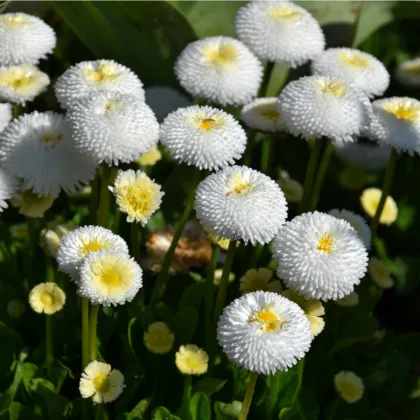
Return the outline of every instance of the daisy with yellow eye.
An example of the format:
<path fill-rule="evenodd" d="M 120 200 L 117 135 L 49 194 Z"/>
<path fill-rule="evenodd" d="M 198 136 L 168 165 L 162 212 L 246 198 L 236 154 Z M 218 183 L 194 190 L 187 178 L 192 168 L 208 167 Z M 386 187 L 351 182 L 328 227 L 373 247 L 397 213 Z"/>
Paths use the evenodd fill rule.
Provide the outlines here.
<path fill-rule="evenodd" d="M 254 129 L 266 132 L 271 132 L 284 131 L 285 127 L 283 123 L 277 106 L 278 98 L 276 97 L 269 97 L 265 98 L 258 98 L 243 107 L 241 114 L 242 121 L 244 121 L 246 125 Z"/>
<path fill-rule="evenodd" d="M 47 315 L 51 315 L 61 310 L 65 304 L 66 298 L 65 294 L 62 289 L 58 287 L 57 283 L 48 282 L 39 284 L 32 289 L 29 295 L 29 302 L 31 307 L 35 312 L 40 313 L 44 313 Z"/>
<path fill-rule="evenodd" d="M 418 88 L 420 85 L 420 58 L 414 58 L 416 59 L 409 60 L 399 64 L 396 69 L 395 74 L 396 79 L 402 84 L 411 87 Z"/>
<path fill-rule="evenodd" d="M 177 367 L 182 374 L 187 375 L 201 375 L 207 372 L 208 368 L 208 364 L 209 358 L 207 353 L 202 349 L 195 345 L 191 344 L 186 344 L 188 345 L 181 346 L 179 350 L 175 356 L 175 362 Z"/>
<path fill-rule="evenodd" d="M 163 322 L 155 322 L 150 324 L 147 330 L 144 334 L 144 343 L 147 349 L 152 353 L 161 355 L 168 353 L 172 349 L 175 338 L 175 336 L 168 326 L 168 325 Z"/>

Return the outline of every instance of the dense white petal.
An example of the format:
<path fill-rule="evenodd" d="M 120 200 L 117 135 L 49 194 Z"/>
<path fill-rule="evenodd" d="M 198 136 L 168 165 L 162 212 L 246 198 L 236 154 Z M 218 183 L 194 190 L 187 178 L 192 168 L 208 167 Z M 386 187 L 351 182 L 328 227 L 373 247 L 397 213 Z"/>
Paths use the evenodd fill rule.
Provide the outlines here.
<path fill-rule="evenodd" d="M 12 119 L 13 117 L 12 109 L 12 105 L 9 103 L 0 103 L 0 133 L 3 131 Z"/>
<path fill-rule="evenodd" d="M 278 97 L 266 97 L 264 98 L 258 98 L 243 107 L 241 114 L 241 120 L 244 121 L 247 126 L 265 132 L 273 132 L 285 130 L 285 126 L 278 110 Z"/>

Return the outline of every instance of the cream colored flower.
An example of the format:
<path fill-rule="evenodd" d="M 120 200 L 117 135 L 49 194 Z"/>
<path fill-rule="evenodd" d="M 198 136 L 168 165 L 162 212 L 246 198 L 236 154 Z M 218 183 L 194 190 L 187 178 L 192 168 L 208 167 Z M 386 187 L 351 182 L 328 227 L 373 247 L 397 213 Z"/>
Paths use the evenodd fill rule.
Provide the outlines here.
<path fill-rule="evenodd" d="M 158 161 L 162 159 L 162 155 L 157 145 L 154 145 L 150 151 L 142 154 L 136 161 L 134 162 L 140 166 L 154 166 Z"/>
<path fill-rule="evenodd" d="M 272 271 L 265 268 L 259 268 L 258 270 L 252 269 L 248 270 L 245 274 L 240 280 L 240 285 L 239 290 L 244 294 L 257 291 L 268 291 L 277 293 L 281 292 L 282 288 L 279 280 L 269 281 L 272 279 L 273 273 Z"/>
<path fill-rule="evenodd" d="M 65 304 L 66 298 L 65 294 L 62 289 L 59 288 L 58 285 L 52 282 L 48 282 L 46 283 L 41 283 L 34 287 L 31 291 L 29 295 L 29 303 L 31 307 L 35 312 L 40 313 L 44 313 L 48 315 L 54 314 L 56 312 L 61 310 Z"/>
<path fill-rule="evenodd" d="M 294 179 L 290 178 L 289 174 L 285 171 L 280 171 L 280 177 L 276 180 L 285 195 L 286 199 L 289 203 L 298 203 L 301 201 L 303 194 L 303 187 L 301 183 Z"/>
<path fill-rule="evenodd" d="M 45 212 L 53 206 L 54 198 L 50 195 L 44 196 L 40 196 L 36 194 L 29 190 L 25 190 L 27 191 L 20 192 L 17 196 L 10 199 L 11 204 L 15 207 L 19 208 L 19 213 L 25 216 L 33 218 L 39 218 L 43 217 Z"/>
<path fill-rule="evenodd" d="M 380 201 L 382 193 L 381 189 L 375 188 L 368 188 L 363 191 L 360 197 L 360 201 L 362 206 L 364 210 L 370 217 L 374 217 Z M 388 195 L 386 199 L 384 207 L 381 215 L 379 221 L 380 224 L 390 225 L 396 221 L 398 214 L 398 209 L 397 205 L 395 201 L 392 197 Z"/>
<path fill-rule="evenodd" d="M 177 367 L 181 373 L 189 375 L 200 375 L 206 373 L 208 368 L 208 362 L 209 358 L 207 353 L 202 349 L 195 345 L 191 344 L 184 345 L 186 346 L 181 346 L 175 357 L 175 362 Z"/>
<path fill-rule="evenodd" d="M 370 257 L 368 265 L 368 273 L 372 281 L 379 287 L 383 289 L 387 289 L 393 287 L 394 281 L 391 276 L 391 272 L 387 266 L 383 261 L 376 257 Z"/>
<path fill-rule="evenodd" d="M 213 284 L 217 286 L 219 286 L 221 281 L 221 278 L 223 273 L 223 269 L 216 269 L 214 273 L 214 279 Z M 232 283 L 235 279 L 235 275 L 234 273 L 230 273 L 228 279 L 228 283 Z"/>
<path fill-rule="evenodd" d="M 52 228 L 41 230 L 41 236 L 40 245 L 44 248 L 48 255 L 54 257 L 56 256 L 59 244 L 62 237 L 69 232 L 74 230 L 76 227 L 75 225 L 68 223 L 70 224 L 59 224 Z"/>
<path fill-rule="evenodd" d="M 351 307 L 355 306 L 359 304 L 359 296 L 356 292 L 352 292 L 352 293 L 342 298 L 335 301 L 333 302 L 336 304 L 343 307 Z"/>
<path fill-rule="evenodd" d="M 348 403 L 354 403 L 360 400 L 364 393 L 364 384 L 362 379 L 353 372 L 347 371 L 341 371 L 335 375 L 334 380 L 335 387 L 338 394 Z"/>
<path fill-rule="evenodd" d="M 167 325 L 163 322 L 155 322 L 149 325 L 147 332 L 144 333 L 144 343 L 147 349 L 151 352 L 159 355 L 167 353 L 172 349 L 175 338 L 175 336 Z"/>

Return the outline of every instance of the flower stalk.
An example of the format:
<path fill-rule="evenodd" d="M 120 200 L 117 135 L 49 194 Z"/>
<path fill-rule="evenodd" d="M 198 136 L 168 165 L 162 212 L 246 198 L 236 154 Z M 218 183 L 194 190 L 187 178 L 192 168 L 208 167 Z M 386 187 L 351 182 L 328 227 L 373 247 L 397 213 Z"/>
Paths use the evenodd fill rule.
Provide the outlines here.
<path fill-rule="evenodd" d="M 258 375 L 256 372 L 251 372 L 250 375 L 247 389 L 243 402 L 240 414 L 239 415 L 238 420 L 246 420 L 248 415 L 249 411 L 251 405 L 255 387 Z"/>
<path fill-rule="evenodd" d="M 89 362 L 96 360 L 97 350 L 97 322 L 98 314 L 100 306 L 98 305 L 92 305 L 90 313 L 89 328 Z"/>

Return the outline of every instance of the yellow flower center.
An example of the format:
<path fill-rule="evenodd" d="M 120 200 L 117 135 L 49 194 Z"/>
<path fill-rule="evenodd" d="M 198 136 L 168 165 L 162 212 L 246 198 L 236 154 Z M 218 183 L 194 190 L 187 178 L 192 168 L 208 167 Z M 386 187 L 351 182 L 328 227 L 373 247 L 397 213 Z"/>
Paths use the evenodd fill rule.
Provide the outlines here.
<path fill-rule="evenodd" d="M 50 134 L 45 134 L 41 139 L 42 142 L 48 145 L 53 146 L 62 140 L 63 136 L 60 134 L 57 135 L 52 133 Z"/>
<path fill-rule="evenodd" d="M 252 184 L 244 179 L 243 179 L 239 173 L 234 173 L 230 181 L 229 190 L 225 195 L 225 196 L 229 196 L 233 194 L 242 196 L 248 193 L 252 188 Z"/>
<path fill-rule="evenodd" d="M 396 102 L 392 102 L 384 105 L 383 109 L 387 112 L 395 116 L 397 119 L 405 121 L 416 121 L 420 116 L 420 108 L 418 105 L 414 104 L 409 101 L 400 101 Z"/>
<path fill-rule="evenodd" d="M 369 63 L 369 61 L 367 57 L 360 53 L 356 52 L 355 52 L 342 51 L 338 53 L 338 58 L 345 63 L 350 65 L 354 67 L 363 68 L 367 67 Z"/>
<path fill-rule="evenodd" d="M 84 246 L 82 249 L 82 253 L 85 255 L 89 253 L 90 252 L 95 252 L 101 249 L 102 247 L 102 245 L 100 243 L 93 241 L 84 245 Z"/>
<path fill-rule="evenodd" d="M 93 380 L 93 384 L 95 388 L 96 392 L 103 394 L 108 392 L 110 388 L 110 381 L 108 376 L 104 374 L 100 374 L 96 375 Z"/>
<path fill-rule="evenodd" d="M 324 252 L 326 254 L 331 254 L 333 249 L 333 240 L 331 236 L 329 235 L 324 235 L 319 239 L 318 243 L 317 250 Z"/>
<path fill-rule="evenodd" d="M 191 371 L 194 371 L 201 367 L 202 363 L 203 363 L 201 358 L 194 354 L 190 353 L 185 358 L 185 362 Z"/>
<path fill-rule="evenodd" d="M 37 79 L 37 75 L 27 71 L 21 68 L 11 67 L 13 68 L 6 69 L 0 72 L 0 86 L 4 86 L 9 87 L 15 90 L 21 89 L 26 87 L 31 84 Z"/>
<path fill-rule="evenodd" d="M 88 80 L 96 83 L 107 82 L 114 80 L 118 76 L 117 69 L 113 65 L 107 64 L 100 64 L 97 69 L 91 69 L 85 70 L 84 74 L 87 81 Z"/>
<path fill-rule="evenodd" d="M 48 292 L 45 292 L 40 295 L 40 299 L 43 304 L 43 305 L 47 306 L 51 306 L 52 305 L 54 300 L 52 294 Z"/>
<path fill-rule="evenodd" d="M 275 123 L 277 122 L 280 116 L 278 112 L 274 110 L 269 110 L 265 111 L 262 111 L 260 115 L 264 118 L 268 119 Z"/>
<path fill-rule="evenodd" d="M 24 16 L 19 14 L 17 15 L 10 15 L 6 16 L 1 20 L 4 22 L 10 27 L 23 25 L 24 24 L 26 23 L 26 20 Z"/>
<path fill-rule="evenodd" d="M 225 43 L 224 44 L 214 45 L 208 45 L 204 50 L 203 54 L 208 62 L 215 66 L 223 66 L 231 64 L 235 62 L 237 58 L 237 52 L 236 48 L 233 44 Z"/>
<path fill-rule="evenodd" d="M 322 79 L 317 81 L 318 86 L 320 87 L 322 92 L 332 94 L 337 97 L 341 97 L 347 93 L 347 90 L 345 86 L 339 81 L 335 80 L 331 81 L 323 80 Z"/>
<path fill-rule="evenodd" d="M 214 119 L 208 118 L 207 119 L 203 119 L 200 124 L 200 128 L 203 130 L 208 131 L 215 127 L 216 123 Z"/>
<path fill-rule="evenodd" d="M 268 10 L 267 14 L 271 17 L 278 21 L 282 22 L 283 21 L 292 21 L 298 19 L 300 16 L 300 12 L 293 7 L 291 6 L 274 6 Z"/>
<path fill-rule="evenodd" d="M 102 274 L 101 279 L 102 282 L 109 286 L 118 286 L 120 283 L 120 276 L 114 269 L 110 268 L 107 269 L 106 268 Z"/>
<path fill-rule="evenodd" d="M 268 332 L 277 330 L 282 328 L 286 321 L 281 319 L 273 310 L 274 309 L 267 307 L 269 308 L 264 309 L 260 312 L 250 317 L 249 321 L 250 323 L 255 322 L 259 322 L 261 331 Z"/>

